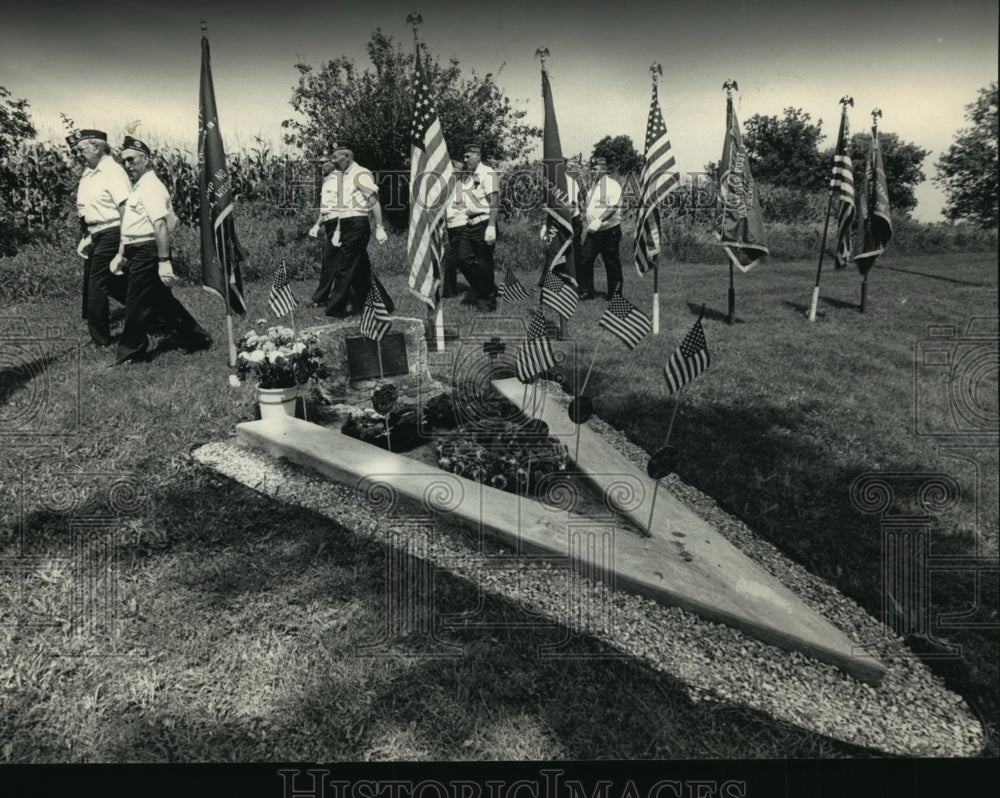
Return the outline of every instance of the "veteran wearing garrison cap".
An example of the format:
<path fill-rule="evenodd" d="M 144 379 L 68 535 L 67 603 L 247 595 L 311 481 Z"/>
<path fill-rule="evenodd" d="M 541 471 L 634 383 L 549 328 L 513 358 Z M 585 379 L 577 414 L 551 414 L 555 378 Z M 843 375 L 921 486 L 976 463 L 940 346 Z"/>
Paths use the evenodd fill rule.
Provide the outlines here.
<path fill-rule="evenodd" d="M 464 178 L 464 162 L 453 158 L 452 184 L 445 213 L 448 241 L 448 245 L 443 264 L 442 289 L 441 294 L 443 298 L 455 297 L 458 293 L 457 276 L 460 272 L 467 282 L 472 286 L 475 263 L 475 257 L 466 239 L 465 230 L 467 223 L 467 211 L 461 185 Z"/>
<path fill-rule="evenodd" d="M 109 267 L 120 246 L 121 209 L 131 189 L 130 182 L 125 170 L 111 157 L 106 132 L 89 128 L 67 138 L 68 143 L 76 156 L 87 164 L 80 177 L 77 193 L 77 205 L 82 235 L 77 251 L 85 260 L 82 297 L 82 317 L 86 321 L 93 346 L 105 347 L 111 344 L 109 298 L 113 298 L 122 304 L 126 302 L 126 281 L 124 277 L 112 274 Z"/>
<path fill-rule="evenodd" d="M 121 152 L 122 161 L 134 183 L 125 202 L 121 224 L 121 250 L 112 267 L 124 268 L 127 274 L 126 315 L 125 326 L 118 345 L 115 363 L 143 360 L 149 347 L 148 333 L 155 319 L 158 327 L 165 326 L 177 336 L 179 344 L 189 352 L 207 348 L 213 343 L 210 335 L 200 326 L 169 289 L 177 282 L 170 257 L 169 235 L 178 222 L 173 212 L 169 193 L 153 170 L 152 154 L 147 143 L 126 135 Z"/>
<path fill-rule="evenodd" d="M 383 226 L 381 207 L 378 201 L 378 190 L 372 172 L 356 163 L 352 145 L 343 139 L 332 143 L 332 158 L 339 175 L 336 199 L 329 209 L 336 215 L 323 222 L 332 241 L 339 237 L 339 246 L 333 250 L 330 272 L 332 279 L 327 295 L 325 315 L 336 318 L 346 318 L 349 314 L 348 305 L 353 292 L 356 301 L 362 301 L 368 294 L 373 277 L 388 312 L 392 313 L 395 306 L 385 289 L 373 274 L 367 247 L 372 234 L 370 218 L 375 222 L 375 238 L 379 245 L 384 245 L 388 238 Z M 360 313 L 360 308 L 355 306 L 352 311 Z M 315 296 L 321 294 L 322 283 Z"/>
<path fill-rule="evenodd" d="M 496 308 L 497 289 L 494 273 L 494 249 L 496 238 L 496 226 L 499 207 L 499 175 L 482 163 L 482 147 L 476 143 L 466 147 L 464 152 L 465 172 L 461 185 L 462 197 L 466 210 L 465 244 L 471 253 L 468 264 L 471 271 L 472 287 L 479 309 L 488 311 Z"/>
<path fill-rule="evenodd" d="M 585 225 L 582 235 L 581 258 L 577 268 L 578 291 L 581 299 L 594 299 L 594 268 L 597 256 L 601 256 L 606 272 L 608 298 L 622 291 L 623 280 L 620 256 L 621 228 L 620 206 L 622 191 L 620 184 L 608 175 L 606 160 L 602 157 L 594 157 L 591 161 L 592 180 L 583 212 Z"/>

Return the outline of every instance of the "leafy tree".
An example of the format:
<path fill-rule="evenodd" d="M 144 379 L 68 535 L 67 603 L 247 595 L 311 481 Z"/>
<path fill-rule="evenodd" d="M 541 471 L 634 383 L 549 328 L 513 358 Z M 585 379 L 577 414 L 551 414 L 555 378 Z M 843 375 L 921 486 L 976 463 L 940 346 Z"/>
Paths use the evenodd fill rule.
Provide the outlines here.
<path fill-rule="evenodd" d="M 23 238 L 23 232 L 15 225 L 10 223 L 14 220 L 20 181 L 18 175 L 21 160 L 19 152 L 22 143 L 34 138 L 36 131 L 27 109 L 30 103 L 25 99 L 10 99 L 11 95 L 6 87 L 0 85 L 0 254 L 10 254 L 14 252 L 15 242 Z"/>
<path fill-rule="evenodd" d="M 619 135 L 612 138 L 609 134 L 596 143 L 593 148 L 592 157 L 604 157 L 607 162 L 608 171 L 622 175 L 633 173 L 637 175 L 642 171 L 643 158 L 636 150 L 630 137 L 626 135 Z"/>
<path fill-rule="evenodd" d="M 947 204 L 943 212 L 949 220 L 968 219 L 984 227 L 998 227 L 998 85 L 995 81 L 990 85 L 981 89 L 978 98 L 966 107 L 966 118 L 973 126 L 959 131 L 954 143 L 935 165 L 939 174 L 932 179 L 942 185 L 947 195 Z"/>
<path fill-rule="evenodd" d="M 799 108 L 786 107 L 782 118 L 757 114 L 749 118 L 744 124 L 744 141 L 750 158 L 751 170 L 755 179 L 769 183 L 774 186 L 810 190 L 821 188 L 829 181 L 829 170 L 822 160 L 818 145 L 826 136 L 821 132 L 822 120 L 812 123 L 810 115 Z"/>
<path fill-rule="evenodd" d="M 413 55 L 376 28 L 366 47 L 372 65 L 360 70 L 353 60 L 341 56 L 315 69 L 310 65 L 298 63 L 299 83 L 293 90 L 290 104 L 305 120 L 284 120 L 285 143 L 295 145 L 314 156 L 326 152 L 337 137 L 353 141 L 356 159 L 368 168 L 380 170 L 401 170 L 409 167 L 413 85 Z M 521 156 L 529 147 L 530 139 L 541 136 L 541 130 L 522 121 L 528 112 L 515 108 L 497 83 L 494 74 L 463 76 L 458 60 L 453 58 L 443 67 L 437 59 L 429 59 L 427 49 L 421 42 L 420 51 L 451 157 L 461 157 L 461 148 L 474 141 L 482 145 L 484 160 L 494 163 Z"/>
<path fill-rule="evenodd" d="M 891 208 L 908 215 L 917 205 L 914 188 L 926 179 L 921 166 L 923 161 L 931 152 L 911 142 L 903 142 L 897 134 L 879 131 L 879 139 L 886 176 L 887 189 Z M 853 162 L 856 188 L 860 191 L 865 167 L 871 148 L 871 133 L 856 133 L 850 138 L 849 151 Z M 828 171 L 833 162 L 834 147 L 823 154 L 824 163 L 828 165 Z"/>
<path fill-rule="evenodd" d="M 20 143 L 35 137 L 36 131 L 27 110 L 29 103 L 26 99 L 10 100 L 10 90 L 3 86 L 0 87 L 0 118 L 0 159 L 4 159 L 15 152 Z"/>

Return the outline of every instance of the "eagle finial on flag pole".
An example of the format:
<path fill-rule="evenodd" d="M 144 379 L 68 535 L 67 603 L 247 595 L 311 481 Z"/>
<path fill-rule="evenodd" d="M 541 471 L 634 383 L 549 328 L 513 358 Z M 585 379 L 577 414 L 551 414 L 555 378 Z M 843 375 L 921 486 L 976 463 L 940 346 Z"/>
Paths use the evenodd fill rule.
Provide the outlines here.
<path fill-rule="evenodd" d="M 727 97 L 731 97 L 734 90 L 739 91 L 738 85 L 735 79 L 729 79 L 723 83 L 725 84 L 721 87 L 727 91 Z"/>
<path fill-rule="evenodd" d="M 541 67 L 543 71 L 546 71 L 546 60 L 550 55 L 548 48 L 544 46 L 540 46 L 540 47 L 536 49 L 535 56 L 537 58 L 541 61 Z"/>
<path fill-rule="evenodd" d="M 201 31 L 203 36 L 207 36 L 207 21 L 202 17 L 200 23 L 201 27 Z"/>
<path fill-rule="evenodd" d="M 882 117 L 882 112 L 880 108 L 874 108 L 871 113 L 872 119 L 872 124 L 873 130 L 876 130 L 878 126 L 878 119 Z"/>
<path fill-rule="evenodd" d="M 423 23 L 422 16 L 416 12 L 411 12 L 406 19 L 407 24 L 410 24 L 413 30 L 414 38 L 416 41 L 418 27 Z"/>
<path fill-rule="evenodd" d="M 649 68 L 653 84 L 656 85 L 663 76 L 663 70 L 661 64 L 654 61 Z"/>
<path fill-rule="evenodd" d="M 853 97 L 848 95 L 844 95 L 839 102 L 846 108 L 847 105 L 854 106 L 854 102 Z"/>

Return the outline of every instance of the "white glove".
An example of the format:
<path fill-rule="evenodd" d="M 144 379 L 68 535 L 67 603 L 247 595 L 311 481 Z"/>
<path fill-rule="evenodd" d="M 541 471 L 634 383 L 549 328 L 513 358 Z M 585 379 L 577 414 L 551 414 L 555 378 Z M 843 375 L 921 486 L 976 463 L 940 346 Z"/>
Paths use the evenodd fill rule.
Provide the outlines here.
<path fill-rule="evenodd" d="M 486 244 L 491 244 L 495 243 L 496 239 L 496 229 L 494 225 L 488 225 L 485 231 L 484 240 Z"/>
<path fill-rule="evenodd" d="M 539 235 L 540 240 L 544 242 L 547 240 L 547 225 L 543 224 L 540 228 Z"/>
<path fill-rule="evenodd" d="M 313 238 L 318 238 L 320 226 L 318 222 L 312 226 L 308 232 L 308 235 Z"/>
<path fill-rule="evenodd" d="M 77 248 L 77 254 L 82 258 L 87 259 L 91 254 L 90 250 L 92 245 L 92 237 L 88 235 L 81 239 Z"/>
<path fill-rule="evenodd" d="M 120 251 L 109 263 L 109 270 L 113 275 L 120 276 L 123 274 L 123 267 L 127 262 L 124 256 Z"/>
<path fill-rule="evenodd" d="M 338 225 L 332 237 L 330 242 L 332 247 L 339 247 L 341 238 L 340 233 L 340 226 Z"/>
<path fill-rule="evenodd" d="M 601 219 L 595 219 L 589 223 L 588 228 L 587 227 L 588 232 L 595 232 L 599 231 L 602 225 Z"/>
<path fill-rule="evenodd" d="M 177 281 L 177 278 L 172 269 L 172 264 L 169 259 L 168 260 L 159 262 L 158 272 L 161 282 L 169 288 L 175 285 Z"/>
<path fill-rule="evenodd" d="M 383 245 L 387 242 L 388 238 L 387 234 L 382 226 L 377 226 L 375 232 L 375 238 L 377 242 L 381 245 Z"/>

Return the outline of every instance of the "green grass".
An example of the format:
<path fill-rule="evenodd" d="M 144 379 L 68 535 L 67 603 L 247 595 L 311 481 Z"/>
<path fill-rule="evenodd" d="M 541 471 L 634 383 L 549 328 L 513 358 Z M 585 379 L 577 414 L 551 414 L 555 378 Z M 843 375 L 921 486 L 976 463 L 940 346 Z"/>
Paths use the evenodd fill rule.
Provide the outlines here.
<path fill-rule="evenodd" d="M 199 467 L 189 456 L 193 447 L 230 436 L 236 423 L 254 417 L 252 388 L 229 388 L 221 303 L 197 287 L 181 288 L 177 295 L 217 340 L 214 349 L 191 355 L 168 350 L 151 363 L 114 370 L 102 368 L 110 355 L 87 348 L 72 281 L 61 296 L 5 306 L 2 329 L 31 343 L 6 358 L 0 384 L 0 514 L 0 760 L 21 762 L 572 758 L 849 757 L 871 754 L 737 707 L 693 703 L 681 684 L 625 659 L 538 659 L 539 630 L 511 628 L 531 617 L 514 604 L 488 597 L 481 619 L 494 628 L 449 631 L 446 640 L 464 647 L 464 656 L 450 660 L 422 659 L 418 640 L 393 640 L 384 659 L 359 658 L 356 649 L 382 634 L 385 549 L 304 510 L 281 504 Z M 914 431 L 914 348 L 932 324 L 964 325 L 970 316 L 997 316 L 995 255 L 896 258 L 889 254 L 871 276 L 868 313 L 856 312 L 861 282 L 854 272 L 826 272 L 817 323 L 804 319 L 815 274 L 812 262 L 774 263 L 736 277 L 737 325 L 725 324 L 727 270 L 722 265 L 664 264 L 661 276 L 661 333 L 630 354 L 595 326 L 604 303 L 584 303 L 569 327 L 585 372 L 596 352 L 588 390 L 600 415 L 650 452 L 660 446 L 675 401 L 665 395 L 661 367 L 705 304 L 712 367 L 684 391 L 671 442 L 681 451 L 679 475 L 877 616 L 881 613 L 880 520 L 853 508 L 848 488 L 863 473 L 942 471 L 958 480 L 964 495 L 958 506 L 930 522 L 934 553 L 997 555 L 996 449 L 972 450 L 981 468 L 978 516 L 974 468 Z M 988 724 L 988 755 L 997 755 L 997 584 L 995 571 L 981 579 L 978 609 L 967 573 L 934 577 L 934 611 L 967 613 L 985 628 L 935 628 L 936 637 L 962 646 L 962 658 L 933 664 Z M 117 501 L 116 635 L 75 630 L 71 603 L 81 579 L 72 566 L 72 517 L 103 515 Z M 387 251 L 370 248 L 402 315 L 425 316 L 394 262 L 404 248 L 396 236 Z M 498 260 L 517 266 L 526 285 L 533 281 L 537 257 L 530 229 L 519 229 L 501 247 Z M 477 605 L 477 591 L 447 576 L 435 594 L 440 611 L 457 612 Z M 625 295 L 647 309 L 653 280 L 626 272 Z M 250 285 L 248 322 L 266 316 L 267 283 Z M 454 300 L 446 306 L 446 324 L 466 330 L 477 315 Z M 123 507 L 114 474 L 131 480 L 132 500 Z M 569 647 L 581 655 L 602 645 L 576 637 Z M 301 301 L 314 287 L 312 278 L 292 285 Z M 915 498 L 901 490 L 899 510 L 913 510 Z M 996 403 L 996 373 L 983 389 Z M 301 311 L 299 327 L 324 318 Z M 80 267 L 63 252 L 66 274 Z M 28 419 L 41 394 L 45 411 Z"/>

